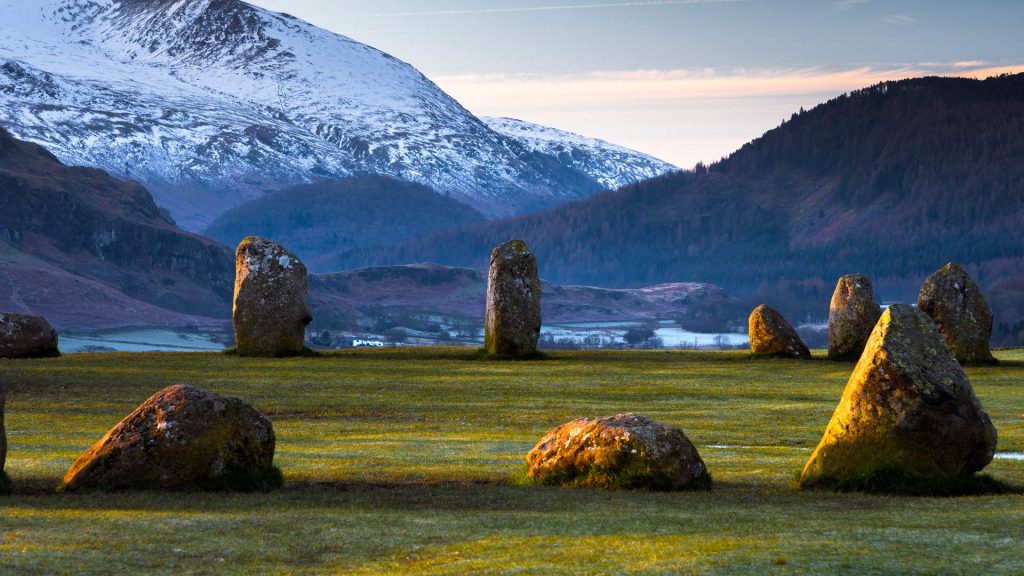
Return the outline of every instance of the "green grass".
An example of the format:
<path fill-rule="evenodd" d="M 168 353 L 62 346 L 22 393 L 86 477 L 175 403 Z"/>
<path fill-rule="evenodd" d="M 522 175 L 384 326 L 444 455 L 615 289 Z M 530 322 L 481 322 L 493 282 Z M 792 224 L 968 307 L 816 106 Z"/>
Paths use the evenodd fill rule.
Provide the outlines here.
<path fill-rule="evenodd" d="M 1015 574 L 1024 572 L 1024 497 L 1012 494 L 947 498 L 902 497 L 795 490 L 791 482 L 825 429 L 853 363 L 753 358 L 743 352 L 551 352 L 543 362 L 481 362 L 473 349 L 407 349 L 351 352 L 309 358 L 255 359 L 219 354 L 72 355 L 57 359 L 0 363 L 10 387 L 6 416 L 9 444 L 7 468 L 16 494 L 0 498 L 0 574 L 78 573 L 463 574 L 678 574 L 933 574 L 960 573 Z M 184 493 L 54 494 L 53 489 L 74 459 L 153 392 L 172 383 L 185 383 L 244 398 L 272 418 L 278 438 L 276 463 L 284 474 L 285 488 L 271 493 Z M 637 412 L 682 428 L 697 446 L 715 480 L 711 491 L 665 493 L 549 488 L 524 484 L 524 456 L 550 428 L 581 416 L 604 416 L 625 412 Z M 967 374 L 1000 433 L 1000 451 L 1024 451 L 1024 351 L 997 352 L 1000 365 L 968 367 Z M 1024 486 L 1024 462 L 999 459 L 985 470 L 995 481 Z"/>

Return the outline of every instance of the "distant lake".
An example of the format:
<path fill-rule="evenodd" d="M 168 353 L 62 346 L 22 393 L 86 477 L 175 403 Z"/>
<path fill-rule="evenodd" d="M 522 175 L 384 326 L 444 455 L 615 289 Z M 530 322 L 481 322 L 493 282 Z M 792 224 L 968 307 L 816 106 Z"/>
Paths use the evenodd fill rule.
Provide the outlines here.
<path fill-rule="evenodd" d="M 131 329 L 120 331 L 79 335 L 71 334 L 59 336 L 59 348 L 62 353 L 105 352 L 201 352 L 220 351 L 226 348 L 223 334 L 189 333 L 163 329 Z"/>

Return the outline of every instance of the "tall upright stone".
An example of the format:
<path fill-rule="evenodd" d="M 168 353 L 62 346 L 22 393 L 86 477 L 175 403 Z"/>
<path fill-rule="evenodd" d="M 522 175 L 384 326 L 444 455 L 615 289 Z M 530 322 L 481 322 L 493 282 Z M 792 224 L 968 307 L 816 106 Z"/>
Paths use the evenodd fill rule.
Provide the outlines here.
<path fill-rule="evenodd" d="M 308 279 L 306 267 L 297 257 L 275 242 L 257 237 L 249 237 L 242 241 L 236 252 L 236 275 L 233 306 L 233 324 L 235 332 L 237 353 L 244 356 L 272 357 L 300 353 L 304 346 L 305 328 L 312 320 L 307 298 Z"/>
<path fill-rule="evenodd" d="M 908 305 L 893 305 L 882 314 L 850 379 L 822 439 L 802 471 L 799 485 L 806 487 L 870 488 L 877 478 L 898 478 L 901 482 L 932 481 L 968 477 L 984 468 L 992 459 L 996 448 L 996 430 L 981 406 L 961 367 L 942 343 L 933 322 L 926 314 Z"/>
<path fill-rule="evenodd" d="M 748 333 L 750 341 L 751 351 L 756 354 L 774 355 L 799 359 L 810 359 L 811 355 L 809 350 L 802 340 L 786 319 L 776 309 L 763 304 L 754 309 L 748 320 Z"/>
<path fill-rule="evenodd" d="M 991 310 L 981 291 L 964 269 L 957 264 L 949 263 L 926 279 L 920 291 L 917 307 L 933 319 L 945 343 L 960 363 L 986 363 L 994 361 L 990 348 L 993 319 Z"/>
<path fill-rule="evenodd" d="M 536 353 L 541 326 L 541 286 L 536 259 L 522 240 L 512 240 L 495 248 L 492 253 L 488 275 L 485 323 L 485 348 L 488 353 L 505 356 L 527 356 Z"/>
<path fill-rule="evenodd" d="M 875 302 L 872 283 L 864 274 L 851 274 L 840 277 L 831 301 L 828 325 L 829 340 L 828 347 L 828 358 L 835 360 L 855 360 L 859 359 L 870 336 L 881 315 L 880 306 Z"/>

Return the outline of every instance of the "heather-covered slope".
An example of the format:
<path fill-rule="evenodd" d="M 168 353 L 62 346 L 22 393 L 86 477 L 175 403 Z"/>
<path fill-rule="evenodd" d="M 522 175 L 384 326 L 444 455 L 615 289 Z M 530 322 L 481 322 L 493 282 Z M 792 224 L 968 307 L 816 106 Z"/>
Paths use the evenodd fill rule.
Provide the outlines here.
<path fill-rule="evenodd" d="M 176 228 L 161 213 L 146 190 L 136 183 L 118 180 L 96 169 L 66 167 L 40 146 L 17 140 L 0 128 L 0 270 L 3 298 L 0 302 L 5 311 L 44 314 L 58 327 L 97 328 L 130 325 L 187 325 L 208 322 L 207 316 L 225 317 L 230 311 L 232 269 L 230 253 L 224 246 Z"/>

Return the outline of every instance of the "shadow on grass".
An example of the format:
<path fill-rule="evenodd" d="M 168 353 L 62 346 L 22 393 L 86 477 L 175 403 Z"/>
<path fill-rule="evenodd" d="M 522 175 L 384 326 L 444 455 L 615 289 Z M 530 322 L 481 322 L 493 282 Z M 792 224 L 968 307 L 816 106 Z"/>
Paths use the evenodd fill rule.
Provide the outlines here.
<path fill-rule="evenodd" d="M 808 485 L 800 485 L 798 473 L 793 483 L 796 487 L 806 490 L 822 490 L 896 496 L 925 497 L 949 497 L 1024 494 L 1024 487 L 1015 486 L 996 479 L 987 474 L 974 475 L 966 477 L 938 478 L 925 478 L 908 475 L 898 470 L 878 470 L 869 474 L 846 479 L 823 478 Z"/>

